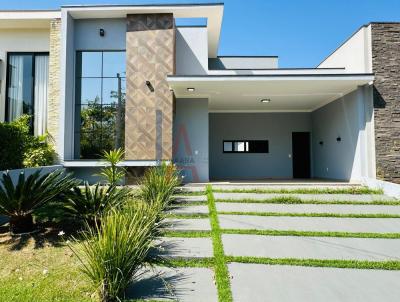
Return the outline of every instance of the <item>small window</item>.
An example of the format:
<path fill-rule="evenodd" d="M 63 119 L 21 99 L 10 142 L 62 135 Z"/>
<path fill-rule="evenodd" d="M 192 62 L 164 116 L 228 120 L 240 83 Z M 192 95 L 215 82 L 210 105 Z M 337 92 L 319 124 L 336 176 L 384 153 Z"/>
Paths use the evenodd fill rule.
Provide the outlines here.
<path fill-rule="evenodd" d="M 268 140 L 231 140 L 229 141 L 223 141 L 223 152 L 226 153 L 269 153 L 269 145 Z"/>

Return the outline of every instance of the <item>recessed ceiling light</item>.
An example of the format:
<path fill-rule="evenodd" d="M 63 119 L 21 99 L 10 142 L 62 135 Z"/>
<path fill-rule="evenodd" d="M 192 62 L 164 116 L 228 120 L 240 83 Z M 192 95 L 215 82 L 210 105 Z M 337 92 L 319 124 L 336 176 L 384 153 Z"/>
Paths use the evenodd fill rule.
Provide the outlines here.
<path fill-rule="evenodd" d="M 187 91 L 190 92 L 194 92 L 195 90 L 195 88 L 187 88 Z"/>
<path fill-rule="evenodd" d="M 269 99 L 263 99 L 259 102 L 264 103 L 269 103 L 272 101 Z"/>

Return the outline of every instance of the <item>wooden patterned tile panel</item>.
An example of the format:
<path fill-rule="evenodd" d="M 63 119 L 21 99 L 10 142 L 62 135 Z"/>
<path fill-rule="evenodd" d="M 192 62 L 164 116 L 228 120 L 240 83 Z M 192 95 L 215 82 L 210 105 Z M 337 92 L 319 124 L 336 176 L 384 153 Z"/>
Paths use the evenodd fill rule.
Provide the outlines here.
<path fill-rule="evenodd" d="M 126 160 L 172 160 L 172 130 L 173 108 L 173 95 L 166 80 L 167 75 L 173 74 L 175 69 L 175 32 L 173 14 L 150 14 L 146 15 L 128 15 L 127 20 L 126 50 L 127 58 L 127 78 L 126 97 L 125 138 Z M 146 85 L 146 81 L 151 81 L 152 90 Z"/>

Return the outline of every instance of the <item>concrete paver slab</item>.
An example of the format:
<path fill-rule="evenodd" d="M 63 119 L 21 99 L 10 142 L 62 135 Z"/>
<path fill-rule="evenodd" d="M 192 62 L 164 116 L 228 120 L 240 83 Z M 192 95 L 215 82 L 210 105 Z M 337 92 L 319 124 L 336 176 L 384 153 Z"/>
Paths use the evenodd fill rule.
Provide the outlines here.
<path fill-rule="evenodd" d="M 213 250 L 211 238 L 187 238 L 163 237 L 158 240 L 155 244 L 160 244 L 161 249 L 157 250 L 160 256 L 174 258 L 206 258 L 213 257 Z"/>
<path fill-rule="evenodd" d="M 379 302 L 383 301 L 388 302 L 394 302 L 399 300 L 400 294 L 400 271 L 369 270 L 355 269 L 327 268 L 292 266 L 253 264 L 230 263 L 228 266 L 231 277 L 231 281 L 233 298 L 234 302 L 262 302 L 266 301 L 271 302 L 291 302 L 295 301 L 302 302 Z"/>
<path fill-rule="evenodd" d="M 176 206 L 172 208 L 169 212 L 176 214 L 207 214 L 209 213 L 208 206 L 206 205 L 197 205 L 195 206 Z"/>
<path fill-rule="evenodd" d="M 165 219 L 166 224 L 167 222 L 167 227 L 165 227 L 169 230 L 180 231 L 202 231 L 200 230 L 209 231 L 211 228 L 209 219 L 205 218 L 206 219 Z"/>
<path fill-rule="evenodd" d="M 345 214 L 395 214 L 400 215 L 400 206 L 390 205 L 374 205 L 330 204 L 276 204 L 244 203 L 222 202 L 217 202 L 216 205 L 217 211 L 222 212 L 257 212 L 292 213 L 322 213 Z"/>
<path fill-rule="evenodd" d="M 212 270 L 208 268 L 177 268 L 157 267 L 143 274 L 138 281 L 128 288 L 127 293 L 127 298 L 130 299 L 157 300 L 191 302 L 218 301 L 217 292 L 213 278 L 214 274 Z"/>
<path fill-rule="evenodd" d="M 225 199 L 236 200 L 246 199 L 261 200 L 270 199 L 285 196 L 299 198 L 300 200 L 309 201 L 317 200 L 322 202 L 341 201 L 361 202 L 384 201 L 393 201 L 397 199 L 385 195 L 371 194 L 311 194 L 292 194 L 260 193 L 214 193 L 214 198 L 217 200 L 221 200 Z"/>
<path fill-rule="evenodd" d="M 265 236 L 253 235 L 223 234 L 222 237 L 225 254 L 231 256 L 267 257 L 268 258 L 291 258 L 306 259 L 363 260 L 377 261 L 394 260 L 400 261 L 400 239 L 360 238 L 311 237 L 281 236 Z"/>
<path fill-rule="evenodd" d="M 300 217 L 278 216 L 265 216 L 243 215 L 219 215 L 220 228 L 225 229 L 244 229 L 273 230 L 317 231 L 330 232 L 360 232 L 383 233 L 400 233 L 400 218 L 346 218 L 324 217 Z"/>

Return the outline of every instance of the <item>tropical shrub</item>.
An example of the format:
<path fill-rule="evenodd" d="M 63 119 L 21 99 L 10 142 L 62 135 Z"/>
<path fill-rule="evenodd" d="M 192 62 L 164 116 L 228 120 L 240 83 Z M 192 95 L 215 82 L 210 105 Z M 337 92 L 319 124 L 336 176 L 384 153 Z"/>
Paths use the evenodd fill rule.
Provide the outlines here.
<path fill-rule="evenodd" d="M 111 209 L 103 218 L 100 223 L 93 228 L 88 226 L 86 231 L 82 233 L 83 240 L 74 240 L 70 247 L 82 263 L 82 270 L 98 290 L 101 301 L 121 301 L 124 297 L 125 290 L 130 282 L 134 282 L 138 278 L 145 263 L 154 238 L 157 213 L 152 206 L 143 202 L 138 201 L 130 203 L 131 205 L 123 210 Z"/>
<path fill-rule="evenodd" d="M 38 136 L 34 136 L 28 135 L 27 137 L 23 163 L 24 167 L 36 167 L 52 165 L 55 161 L 56 155 L 53 145 L 49 143 L 49 135 L 47 134 Z"/>
<path fill-rule="evenodd" d="M 123 160 L 124 154 L 124 150 L 121 148 L 117 149 L 115 149 L 108 152 L 106 151 L 103 152 L 103 158 L 110 166 L 101 169 L 100 175 L 104 177 L 111 186 L 117 185 L 124 177 L 126 172 L 124 168 L 122 167 L 118 167 L 117 164 L 121 162 Z"/>
<path fill-rule="evenodd" d="M 3 173 L 0 183 L 0 215 L 4 215 L 9 217 L 10 231 L 13 233 L 24 233 L 34 230 L 33 213 L 48 202 L 53 201 L 59 198 L 64 198 L 64 195 L 79 183 L 76 179 L 72 178 L 70 174 L 64 174 L 64 170 L 58 170 L 41 175 L 41 170 L 39 170 L 25 178 L 25 172 L 20 173 L 16 184 L 14 184 L 12 178 L 8 172 Z"/>
<path fill-rule="evenodd" d="M 161 203 L 164 208 L 168 207 L 172 199 L 172 195 L 173 195 L 176 189 L 180 184 L 179 173 L 175 165 L 163 163 L 159 166 L 149 168 L 145 173 L 141 181 L 140 185 L 139 196 L 145 201 L 151 203 L 156 201 Z"/>
<path fill-rule="evenodd" d="M 116 208 L 124 204 L 124 203 L 128 198 L 130 194 L 130 190 L 126 188 L 122 188 L 120 189 L 114 186 L 105 186 L 98 184 L 91 186 L 85 181 L 85 186 L 83 189 L 76 187 L 71 191 L 65 203 L 65 212 L 71 217 L 83 221 L 92 226 L 94 226 L 96 222 L 101 220 L 101 217 L 111 209 Z"/>
<path fill-rule="evenodd" d="M 0 141 L 5 143 L 0 145 L 0 170 L 15 169 L 26 167 L 33 167 L 44 166 L 53 164 L 56 156 L 53 146 L 49 142 L 49 135 L 47 134 L 40 136 L 33 136 L 30 127 L 30 117 L 27 115 L 23 115 L 11 123 L 0 123 Z"/>
<path fill-rule="evenodd" d="M 25 134 L 13 123 L 0 123 L 0 161 L 0 170 L 15 169 L 22 168 L 24 159 L 24 152 Z"/>

